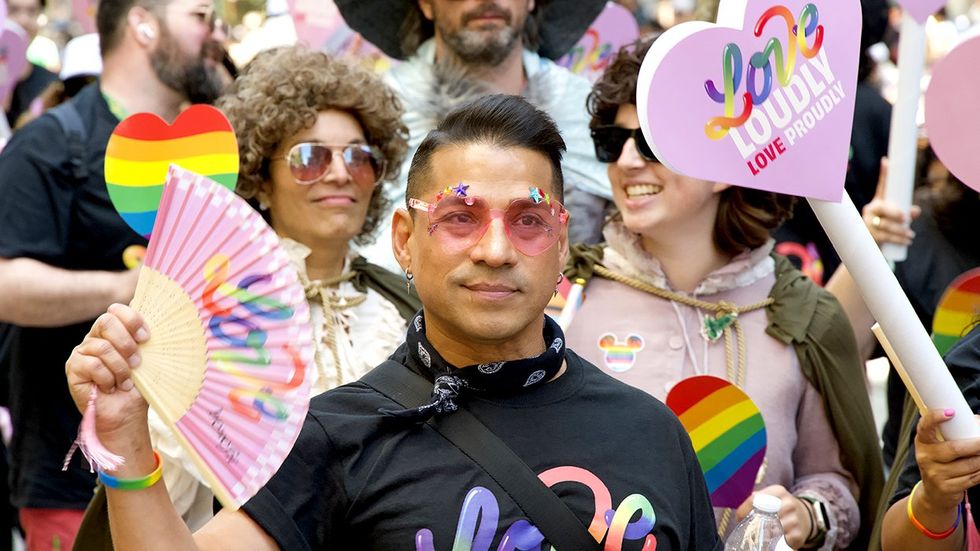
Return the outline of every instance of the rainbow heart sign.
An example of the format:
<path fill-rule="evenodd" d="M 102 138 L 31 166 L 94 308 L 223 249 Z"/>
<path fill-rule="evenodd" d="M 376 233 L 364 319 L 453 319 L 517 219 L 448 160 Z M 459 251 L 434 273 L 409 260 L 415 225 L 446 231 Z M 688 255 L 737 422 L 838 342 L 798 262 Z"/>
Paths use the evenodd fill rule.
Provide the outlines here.
<path fill-rule="evenodd" d="M 980 268 L 974 268 L 957 277 L 947 288 L 938 304 L 933 320 L 933 328 L 932 339 L 941 355 L 945 355 L 970 329 L 980 313 Z"/>
<path fill-rule="evenodd" d="M 239 162 L 237 141 L 230 123 L 220 110 L 206 105 L 193 105 L 178 116 L 172 126 L 156 115 L 149 113 L 134 114 L 118 124 L 108 141 L 104 167 L 109 198 L 126 223 L 139 234 L 149 239 L 170 165 L 173 164 L 216 181 L 232 191 L 237 181 Z"/>
<path fill-rule="evenodd" d="M 718 23 L 690 22 L 672 27 L 654 43 L 640 68 L 637 91 L 637 105 L 642 131 L 659 159 L 671 170 L 704 180 L 837 202 L 843 193 L 853 115 L 862 22 L 860 0 L 721 0 Z"/>
<path fill-rule="evenodd" d="M 975 65 L 980 57 L 980 36 L 966 40 L 957 46 L 935 65 L 925 98 L 925 124 L 930 143 L 938 157 L 949 170 L 967 186 L 980 191 L 980 158 L 977 154 L 975 136 L 975 131 L 980 123 L 980 106 L 976 100 L 976 92 L 980 84 L 980 73 Z"/>
<path fill-rule="evenodd" d="M 945 6 L 948 0 L 898 0 L 898 4 L 914 18 L 917 22 L 925 24 L 928 18 Z"/>
<path fill-rule="evenodd" d="M 690 436 L 707 484 L 713 507 L 737 508 L 752 494 L 758 474 L 765 457 L 767 439 L 765 425 L 759 409 L 741 389 L 721 378 L 710 376 L 697 376 L 681 380 L 668 394 L 666 404 L 678 417 Z"/>

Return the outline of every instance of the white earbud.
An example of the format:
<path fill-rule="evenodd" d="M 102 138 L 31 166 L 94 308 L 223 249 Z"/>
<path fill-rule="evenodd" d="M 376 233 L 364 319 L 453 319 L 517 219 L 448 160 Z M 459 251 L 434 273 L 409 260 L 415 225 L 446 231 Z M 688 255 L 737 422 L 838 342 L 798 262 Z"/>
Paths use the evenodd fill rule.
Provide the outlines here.
<path fill-rule="evenodd" d="M 152 40 L 155 38 L 155 34 L 151 26 L 147 23 L 141 23 L 137 25 L 137 32 L 147 40 Z"/>

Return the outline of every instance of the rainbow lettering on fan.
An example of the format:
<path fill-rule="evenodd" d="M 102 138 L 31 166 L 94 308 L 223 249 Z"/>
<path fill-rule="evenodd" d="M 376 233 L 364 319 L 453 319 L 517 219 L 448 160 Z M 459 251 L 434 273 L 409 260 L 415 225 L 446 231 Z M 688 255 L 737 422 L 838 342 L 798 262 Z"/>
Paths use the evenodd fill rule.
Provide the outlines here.
<path fill-rule="evenodd" d="M 229 257 L 219 252 L 205 263 L 203 276 L 206 284 L 201 296 L 203 308 L 210 316 L 206 323 L 213 337 L 229 345 L 227 350 L 213 350 L 210 357 L 218 370 L 235 378 L 241 383 L 227 393 L 232 409 L 256 423 L 264 419 L 283 421 L 288 418 L 288 408 L 276 394 L 298 387 L 303 381 L 306 367 L 298 352 L 288 343 L 281 345 L 280 349 L 292 363 L 293 369 L 289 381 L 276 382 L 256 377 L 252 373 L 271 364 L 274 353 L 266 347 L 268 336 L 251 318 L 256 316 L 270 320 L 287 320 L 294 315 L 293 309 L 269 296 L 261 295 L 249 290 L 253 286 L 271 281 L 272 276 L 268 274 L 249 274 L 241 278 L 237 285 L 228 282 L 232 270 Z"/>

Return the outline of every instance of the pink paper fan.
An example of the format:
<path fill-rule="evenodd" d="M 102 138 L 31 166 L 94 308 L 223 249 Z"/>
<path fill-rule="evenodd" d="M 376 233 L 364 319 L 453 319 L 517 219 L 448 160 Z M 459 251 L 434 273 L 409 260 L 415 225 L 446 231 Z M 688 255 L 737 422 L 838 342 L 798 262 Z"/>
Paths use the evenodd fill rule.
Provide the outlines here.
<path fill-rule="evenodd" d="M 138 390 L 174 432 L 209 483 L 212 490 L 225 507 L 236 509 L 262 487 L 279 468 L 298 437 L 308 409 L 310 386 L 306 371 L 314 355 L 308 308 L 304 292 L 275 233 L 246 202 L 211 179 L 171 166 L 132 306 L 142 314 L 151 330 L 151 339 L 141 346 L 142 364 L 132 375 Z"/>

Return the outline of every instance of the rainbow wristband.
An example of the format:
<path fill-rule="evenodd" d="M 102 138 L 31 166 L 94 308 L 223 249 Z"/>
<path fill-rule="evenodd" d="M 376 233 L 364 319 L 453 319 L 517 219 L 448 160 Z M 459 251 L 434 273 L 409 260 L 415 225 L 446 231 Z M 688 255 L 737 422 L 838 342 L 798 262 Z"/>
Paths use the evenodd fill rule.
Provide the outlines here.
<path fill-rule="evenodd" d="M 132 479 L 123 479 L 117 478 L 100 471 L 98 474 L 98 478 L 105 487 L 115 489 L 129 491 L 141 490 L 151 487 L 161 479 L 162 475 L 162 462 L 159 453 L 154 450 L 154 456 L 156 460 L 156 467 L 154 471 L 148 475 L 144 477 Z"/>
<path fill-rule="evenodd" d="M 921 479 L 913 488 L 908 498 L 907 505 L 907 515 L 910 522 L 919 532 L 928 537 L 935 540 L 939 540 L 947 538 L 957 530 L 960 520 L 963 515 L 964 505 L 962 501 L 957 508 L 957 518 L 952 527 L 945 531 L 937 533 L 931 531 L 919 522 L 914 515 L 912 505 L 914 496 L 916 491 L 922 483 Z"/>

